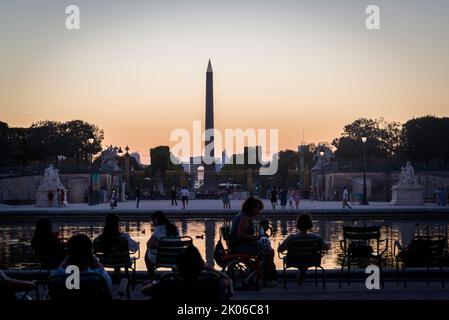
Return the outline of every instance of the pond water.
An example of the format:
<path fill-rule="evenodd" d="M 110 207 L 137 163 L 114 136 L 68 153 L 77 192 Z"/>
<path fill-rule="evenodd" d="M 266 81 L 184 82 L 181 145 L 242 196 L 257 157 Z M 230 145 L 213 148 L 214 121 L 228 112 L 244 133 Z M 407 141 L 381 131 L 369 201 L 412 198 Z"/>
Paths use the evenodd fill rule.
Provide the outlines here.
<path fill-rule="evenodd" d="M 393 249 L 394 241 L 398 240 L 402 243 L 409 243 L 414 234 L 441 234 L 447 236 L 449 221 L 434 220 L 424 221 L 367 220 L 320 220 L 314 222 L 314 232 L 318 233 L 326 241 L 330 243 L 330 249 L 328 253 L 323 259 L 323 266 L 327 269 L 335 269 L 339 267 L 342 255 L 339 241 L 342 237 L 342 227 L 346 225 L 363 226 L 382 225 L 382 236 L 389 239 L 389 244 L 385 262 L 388 267 L 393 266 Z M 38 264 L 32 254 L 30 243 L 34 230 L 34 222 L 0 222 L 0 269 L 38 269 Z M 191 236 L 194 243 L 199 249 L 209 266 L 214 264 L 213 257 L 214 247 L 219 238 L 219 228 L 230 221 L 226 219 L 174 219 L 173 221 L 177 226 L 181 234 Z M 84 233 L 93 239 L 102 232 L 103 221 L 91 221 L 81 220 L 66 222 L 53 222 L 54 229 L 59 231 L 62 237 L 67 238 L 78 233 Z M 122 229 L 130 234 L 132 238 L 140 242 L 141 257 L 137 263 L 138 270 L 145 270 L 144 254 L 146 250 L 146 243 L 152 232 L 153 227 L 150 221 L 122 220 Z M 273 248 L 276 248 L 282 240 L 295 231 L 295 219 L 285 219 L 283 220 L 272 220 L 275 234 L 270 238 Z M 282 261 L 276 256 L 275 262 L 278 269 L 282 269 Z"/>

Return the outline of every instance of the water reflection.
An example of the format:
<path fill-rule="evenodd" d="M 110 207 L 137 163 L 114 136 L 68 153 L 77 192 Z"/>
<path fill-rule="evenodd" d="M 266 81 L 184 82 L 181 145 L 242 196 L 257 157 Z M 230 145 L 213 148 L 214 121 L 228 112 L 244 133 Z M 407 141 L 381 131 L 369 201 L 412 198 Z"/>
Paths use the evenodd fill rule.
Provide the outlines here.
<path fill-rule="evenodd" d="M 441 234 L 447 237 L 449 221 L 415 221 L 371 220 L 346 221 L 340 220 L 324 220 L 314 221 L 314 232 L 318 233 L 326 241 L 330 243 L 331 248 L 323 260 L 323 266 L 327 269 L 334 269 L 340 267 L 341 251 L 339 241 L 342 236 L 342 226 L 347 225 L 365 226 L 376 225 L 382 225 L 382 237 L 390 239 L 385 263 L 389 267 L 393 266 L 393 245 L 396 240 L 407 245 L 415 234 Z M 37 261 L 33 258 L 30 242 L 34 229 L 34 222 L 22 222 L 18 223 L 2 222 L 0 226 L 0 268 L 23 268 L 30 269 L 38 267 Z M 192 237 L 194 243 L 199 249 L 208 264 L 213 265 L 214 244 L 219 240 L 219 228 L 230 221 L 223 219 L 184 219 L 174 221 L 182 235 L 188 235 Z M 146 250 L 146 243 L 152 232 L 152 224 L 148 221 L 123 220 L 121 225 L 125 231 L 130 233 L 131 237 L 140 243 L 141 257 L 137 263 L 138 270 L 145 270 L 145 265 L 143 257 Z M 76 222 L 53 222 L 54 228 L 58 230 L 62 237 L 69 238 L 76 233 L 84 233 L 93 238 L 102 232 L 103 221 L 88 222 L 82 221 Z M 273 248 L 277 248 L 280 242 L 296 228 L 294 219 L 272 221 L 274 231 L 271 239 Z M 282 268 L 282 263 L 277 256 L 275 261 L 277 268 Z"/>

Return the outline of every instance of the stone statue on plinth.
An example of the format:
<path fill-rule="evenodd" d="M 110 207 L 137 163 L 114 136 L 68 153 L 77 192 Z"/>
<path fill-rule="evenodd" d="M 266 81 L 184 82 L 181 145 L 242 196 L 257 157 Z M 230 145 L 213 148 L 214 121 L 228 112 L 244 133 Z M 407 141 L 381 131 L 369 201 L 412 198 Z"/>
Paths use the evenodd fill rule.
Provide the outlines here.
<path fill-rule="evenodd" d="M 44 170 L 44 178 L 40 183 L 38 188 L 36 192 L 36 207 L 59 207 L 67 205 L 67 191 L 59 178 L 59 169 L 54 168 L 53 164 L 50 164 L 49 167 Z"/>
<path fill-rule="evenodd" d="M 407 161 L 407 163 L 405 167 L 401 167 L 401 172 L 399 181 L 399 185 L 412 185 L 417 184 L 414 173 L 414 170 L 412 166 L 410 161 Z"/>
<path fill-rule="evenodd" d="M 401 171 L 398 184 L 392 187 L 392 199 L 391 203 L 394 205 L 424 205 L 424 199 L 423 195 L 424 189 L 416 180 L 414 170 L 412 166 L 410 161 L 408 161 L 405 167 L 401 167 Z"/>

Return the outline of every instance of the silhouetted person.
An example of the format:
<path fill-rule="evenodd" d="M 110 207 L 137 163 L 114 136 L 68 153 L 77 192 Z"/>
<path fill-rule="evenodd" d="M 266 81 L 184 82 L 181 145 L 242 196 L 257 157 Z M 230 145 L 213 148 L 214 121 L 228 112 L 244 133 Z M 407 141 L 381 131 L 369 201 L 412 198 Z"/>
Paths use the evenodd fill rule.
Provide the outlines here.
<path fill-rule="evenodd" d="M 52 224 L 50 220 L 46 218 L 42 218 L 37 221 L 35 231 L 31 243 L 33 250 L 35 254 L 38 258 L 41 264 L 41 269 L 49 269 L 49 270 L 58 268 L 58 267 L 64 258 L 65 254 L 65 250 L 63 245 L 59 237 L 58 232 L 53 232 L 52 228 Z"/>
<path fill-rule="evenodd" d="M 139 208 L 139 204 L 141 199 L 141 192 L 139 188 L 136 188 L 136 208 Z"/>
<path fill-rule="evenodd" d="M 347 208 L 352 209 L 352 207 L 348 204 L 349 198 L 349 192 L 347 188 L 345 187 L 343 191 L 342 200 L 342 206 L 344 210 L 347 206 Z"/>
<path fill-rule="evenodd" d="M 272 206 L 272 209 L 275 209 L 277 204 L 277 191 L 275 187 L 271 190 L 270 194 L 270 198 Z"/>
<path fill-rule="evenodd" d="M 166 215 L 161 211 L 155 211 L 151 216 L 154 229 L 153 233 L 147 243 L 147 250 L 145 256 L 145 261 L 149 275 L 149 279 L 154 279 L 154 268 L 156 263 L 157 251 L 160 239 L 166 237 L 176 237 L 180 235 L 177 228 L 174 224 L 170 222 Z"/>
<path fill-rule="evenodd" d="M 177 206 L 177 197 L 176 188 L 177 187 L 173 186 L 172 187 L 170 190 L 171 200 L 171 204 L 172 206 L 175 205 Z"/>
<path fill-rule="evenodd" d="M 257 217 L 263 209 L 263 203 L 258 199 L 250 197 L 243 203 L 240 213 L 236 215 L 232 221 L 230 238 L 231 250 L 233 254 L 245 254 L 255 256 L 259 255 L 259 247 L 265 245 L 268 240 L 269 239 L 260 235 L 255 235 L 255 231 L 253 219 Z M 274 251 L 270 246 L 264 256 L 264 272 L 263 272 L 265 284 L 268 286 L 272 286 L 276 285 L 275 281 L 276 273 L 274 262 Z"/>
<path fill-rule="evenodd" d="M 188 201 L 190 193 L 189 192 L 186 187 L 183 187 L 180 192 L 180 195 L 183 206 L 183 209 L 186 209 L 186 205 L 188 205 Z"/>

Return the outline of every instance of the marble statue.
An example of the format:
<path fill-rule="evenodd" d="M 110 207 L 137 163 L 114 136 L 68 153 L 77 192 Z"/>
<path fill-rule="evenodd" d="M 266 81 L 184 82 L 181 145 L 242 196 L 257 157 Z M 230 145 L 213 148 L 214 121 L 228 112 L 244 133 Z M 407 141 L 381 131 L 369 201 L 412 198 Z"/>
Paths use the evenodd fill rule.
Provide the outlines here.
<path fill-rule="evenodd" d="M 399 180 L 399 184 L 402 185 L 413 185 L 417 184 L 417 182 L 415 178 L 414 170 L 412 166 L 410 161 L 407 161 L 407 163 L 405 167 L 401 167 L 401 172 Z"/>
<path fill-rule="evenodd" d="M 392 187 L 392 199 L 391 204 L 396 205 L 424 205 L 424 189 L 417 181 L 415 177 L 415 173 L 410 161 L 408 161 L 405 167 L 401 167 L 398 184 Z"/>

